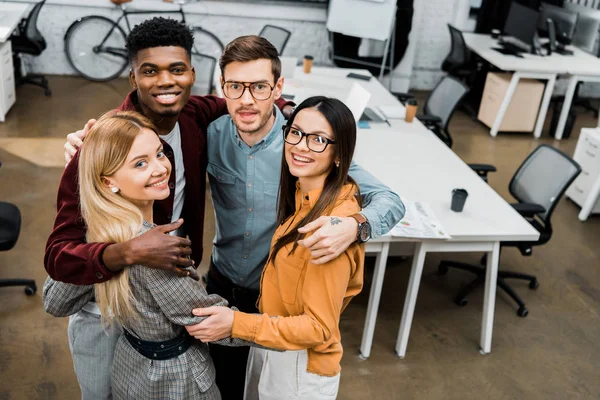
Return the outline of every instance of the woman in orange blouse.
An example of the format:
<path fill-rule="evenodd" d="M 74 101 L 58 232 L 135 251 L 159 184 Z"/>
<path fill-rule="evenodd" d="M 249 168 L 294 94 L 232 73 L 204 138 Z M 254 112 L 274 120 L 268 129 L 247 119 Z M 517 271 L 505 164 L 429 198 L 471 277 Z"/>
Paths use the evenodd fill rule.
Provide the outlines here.
<path fill-rule="evenodd" d="M 248 359 L 245 399 L 331 399 L 337 396 L 343 351 L 339 328 L 340 315 L 353 297 L 361 291 L 363 283 L 364 246 L 355 243 L 337 258 L 325 264 L 318 265 L 311 262 L 309 250 L 297 245 L 297 241 L 306 237 L 296 229 L 324 215 L 350 216 L 360 212 L 358 187 L 348 174 L 356 142 L 356 124 L 351 112 L 340 100 L 318 96 L 307 99 L 298 106 L 283 129 L 285 144 L 280 182 L 278 210 L 278 226 L 272 241 L 270 255 L 262 274 L 259 307 L 261 314 L 248 314 L 222 307 L 211 307 L 203 310 L 202 314 L 216 316 L 232 337 L 245 339 L 269 348 L 284 350 L 284 352 L 252 348 Z M 215 340 L 214 331 L 207 331 L 205 336 L 197 336 L 201 341 Z M 340 223 L 339 218 L 331 217 L 330 224 Z"/>

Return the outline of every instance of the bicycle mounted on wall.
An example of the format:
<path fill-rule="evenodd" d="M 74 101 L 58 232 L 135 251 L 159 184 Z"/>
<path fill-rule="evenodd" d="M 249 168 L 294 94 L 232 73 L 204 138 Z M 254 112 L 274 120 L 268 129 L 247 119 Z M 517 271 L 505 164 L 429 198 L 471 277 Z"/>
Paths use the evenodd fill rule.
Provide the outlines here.
<path fill-rule="evenodd" d="M 124 19 L 127 32 L 131 32 L 132 25 L 129 20 L 129 15 L 158 14 L 180 14 L 182 23 L 186 24 L 185 14 L 183 6 L 195 0 L 179 0 L 167 1 L 179 6 L 179 10 L 128 10 L 125 4 L 132 0 L 109 0 L 120 8 L 122 14 L 116 21 L 104 16 L 96 15 L 87 16 L 77 20 L 70 25 L 64 37 L 65 51 L 68 62 L 77 73 L 86 79 L 97 82 L 105 82 L 119 77 L 127 67 L 128 61 L 128 54 L 126 48 L 126 34 L 120 23 Z M 192 57 L 207 57 L 212 58 L 216 61 L 225 47 L 217 36 L 199 26 L 190 26 L 194 39 L 194 46 L 192 50 Z"/>

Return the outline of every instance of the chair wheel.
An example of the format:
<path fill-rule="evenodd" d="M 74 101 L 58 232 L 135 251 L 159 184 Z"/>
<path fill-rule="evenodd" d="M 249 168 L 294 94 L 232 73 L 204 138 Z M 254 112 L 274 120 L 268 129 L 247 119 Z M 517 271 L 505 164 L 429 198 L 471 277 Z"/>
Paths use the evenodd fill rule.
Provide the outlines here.
<path fill-rule="evenodd" d="M 535 280 L 530 281 L 529 286 L 530 289 L 537 290 L 539 287 L 539 281 L 537 279 L 533 279 Z"/>
<path fill-rule="evenodd" d="M 465 297 L 461 297 L 463 298 L 459 298 L 455 299 L 455 304 L 456 304 L 461 307 L 463 307 L 467 305 L 468 303 L 468 299 Z"/>
<path fill-rule="evenodd" d="M 52 93 L 50 89 L 45 89 L 44 92 L 45 96 L 50 97 Z"/>
<path fill-rule="evenodd" d="M 37 288 L 34 284 L 34 286 L 26 286 L 24 290 L 24 291 L 27 296 L 31 296 L 35 294 L 37 292 Z"/>
<path fill-rule="evenodd" d="M 440 263 L 438 267 L 438 275 L 442 276 L 443 275 L 447 274 L 447 273 L 449 269 L 444 263 Z"/>
<path fill-rule="evenodd" d="M 521 307 L 517 310 L 517 314 L 518 316 L 523 318 L 527 316 L 529 312 L 527 308 L 523 307 Z"/>

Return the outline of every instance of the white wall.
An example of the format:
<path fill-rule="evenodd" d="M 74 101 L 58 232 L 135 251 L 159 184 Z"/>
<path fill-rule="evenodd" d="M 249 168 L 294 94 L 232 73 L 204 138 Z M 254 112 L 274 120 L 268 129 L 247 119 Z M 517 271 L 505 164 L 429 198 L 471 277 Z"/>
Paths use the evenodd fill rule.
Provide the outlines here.
<path fill-rule="evenodd" d="M 325 28 L 326 12 L 324 8 L 305 5 L 278 4 L 271 1 L 262 4 L 216 0 L 202 0 L 197 3 L 186 6 L 188 18 L 192 25 L 198 24 L 213 32 L 225 43 L 243 34 L 257 33 L 267 23 L 283 26 L 293 32 L 283 55 L 301 57 L 306 54 L 313 54 L 316 63 L 329 64 L 328 36 Z M 450 23 L 461 29 L 469 25 L 467 18 L 471 0 L 414 0 L 415 10 L 409 48 L 402 62 L 394 73 L 393 90 L 403 92 L 409 89 L 430 90 L 443 75 L 440 67 L 450 48 L 450 41 L 447 24 Z M 81 17 L 94 14 L 115 18 L 121 13 L 106 0 L 48 0 L 40 15 L 39 26 L 49 45 L 40 57 L 27 57 L 25 65 L 34 72 L 53 74 L 74 74 L 65 57 L 63 41 L 65 32 L 72 22 Z M 127 6 L 150 9 L 175 8 L 159 0 L 135 0 Z M 599 96 L 598 86 L 585 85 L 582 94 Z M 33 0 L 11 0 L 32 3 Z"/>

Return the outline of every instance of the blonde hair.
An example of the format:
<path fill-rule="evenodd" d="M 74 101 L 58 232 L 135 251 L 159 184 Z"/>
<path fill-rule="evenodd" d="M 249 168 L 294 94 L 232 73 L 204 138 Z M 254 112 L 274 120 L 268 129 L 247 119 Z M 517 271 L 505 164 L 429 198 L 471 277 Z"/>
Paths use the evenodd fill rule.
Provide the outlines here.
<path fill-rule="evenodd" d="M 118 243 L 127 241 L 137 236 L 143 222 L 142 214 L 139 208 L 118 194 L 113 193 L 103 182 L 103 178 L 113 176 L 124 164 L 135 139 L 144 127 L 157 132 L 157 128 L 150 120 L 135 112 L 129 111 L 114 111 L 105 114 L 97 121 L 87 134 L 85 142 L 81 149 L 78 166 L 79 170 L 80 205 L 83 218 L 87 228 L 86 241 L 91 242 Z M 112 279 L 106 282 L 95 284 L 95 298 L 104 320 L 110 325 L 115 318 L 120 324 L 130 319 L 135 319 L 138 315 L 133 305 L 134 301 L 129 284 L 129 275 L 125 269 Z"/>

